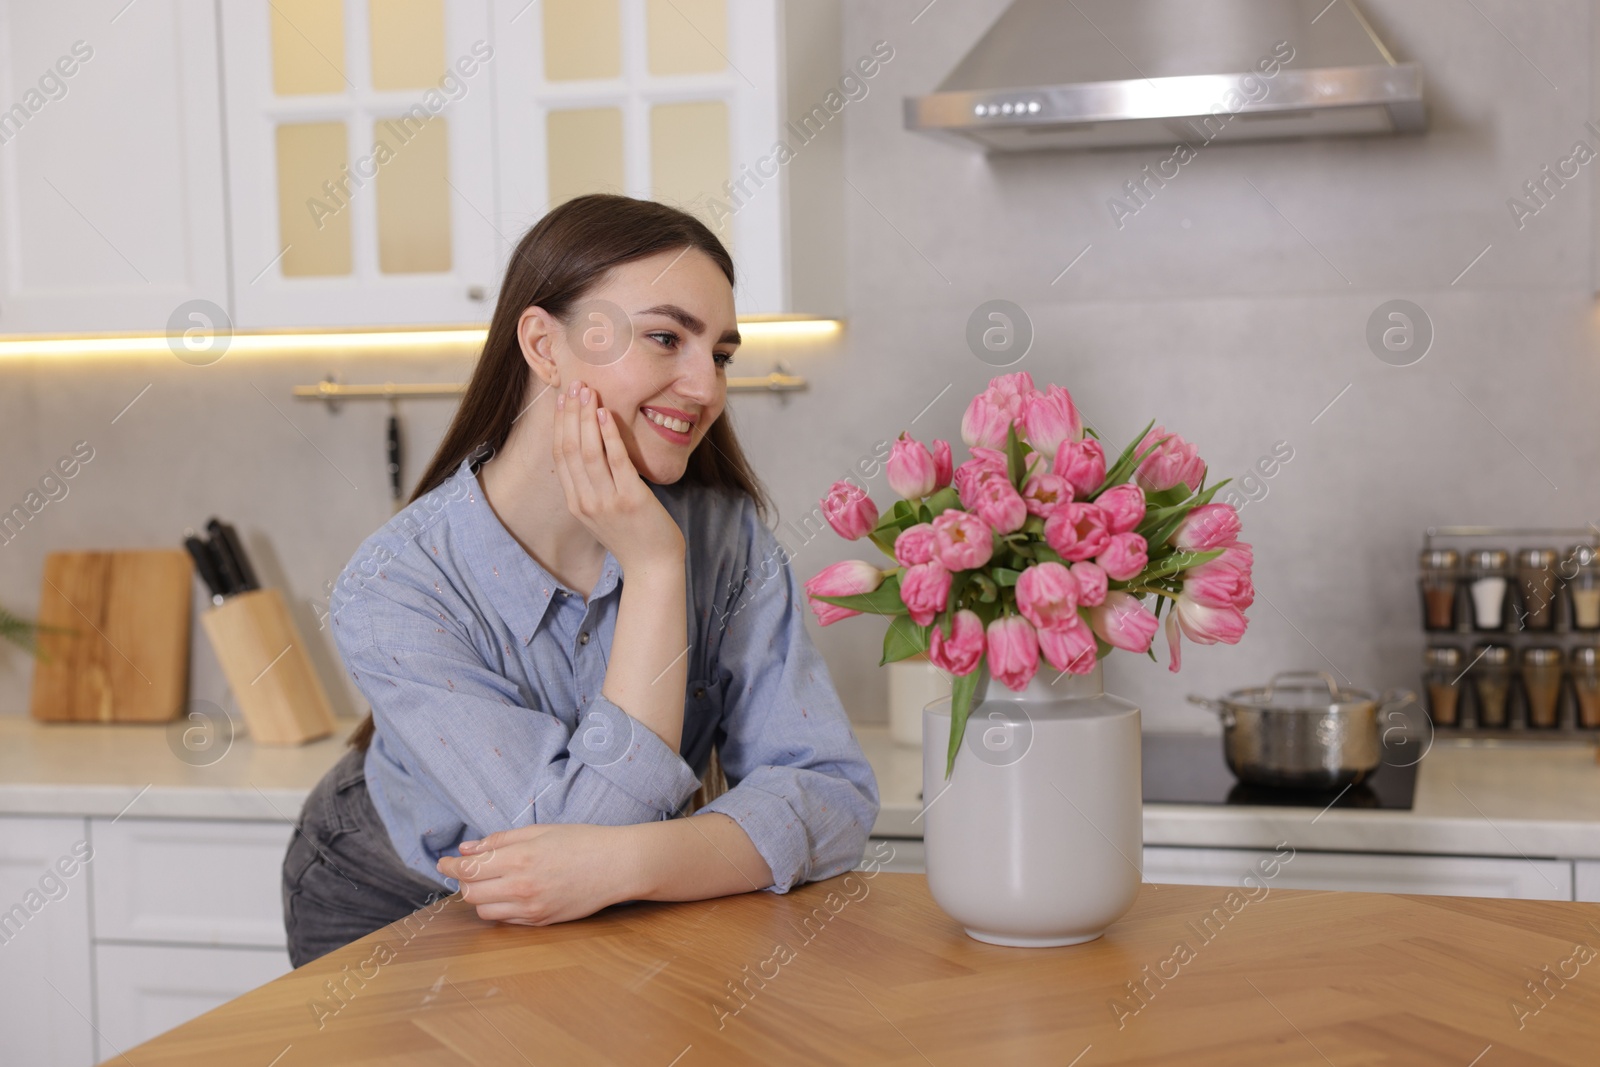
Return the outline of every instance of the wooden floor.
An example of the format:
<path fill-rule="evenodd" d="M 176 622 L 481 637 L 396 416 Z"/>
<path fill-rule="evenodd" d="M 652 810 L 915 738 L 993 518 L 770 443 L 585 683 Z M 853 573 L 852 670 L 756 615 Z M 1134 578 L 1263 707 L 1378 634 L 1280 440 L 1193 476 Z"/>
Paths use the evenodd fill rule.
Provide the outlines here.
<path fill-rule="evenodd" d="M 762 892 L 698 903 L 622 905 L 585 920 L 543 928 L 486 924 L 458 900 L 387 928 L 110 1061 L 139 1067 L 259 1067 L 627 1064 L 648 1067 L 766 1064 L 1041 1064 L 1077 1067 L 1138 1064 L 1297 1067 L 1600 1065 L 1600 905 L 1276 890 L 1251 900 L 1221 888 L 1145 885 L 1131 913 L 1095 942 L 1063 949 L 1006 949 L 971 940 L 933 904 L 921 875 L 855 873 L 778 895 Z"/>

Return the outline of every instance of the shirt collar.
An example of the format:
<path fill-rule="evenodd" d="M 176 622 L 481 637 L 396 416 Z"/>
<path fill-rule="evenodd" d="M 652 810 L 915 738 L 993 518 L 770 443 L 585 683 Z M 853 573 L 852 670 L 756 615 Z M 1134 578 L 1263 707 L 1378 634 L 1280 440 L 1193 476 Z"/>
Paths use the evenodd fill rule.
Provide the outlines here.
<path fill-rule="evenodd" d="M 582 603 L 583 591 L 568 590 L 544 568 L 511 535 L 490 506 L 478 482 L 469 455 L 451 477 L 461 483 L 454 495 L 460 503 L 450 509 L 450 527 L 463 544 L 466 562 L 497 613 L 523 645 L 529 644 L 559 589 Z M 607 596 L 623 579 L 620 565 L 608 549 L 598 582 L 591 595 L 592 600 Z"/>

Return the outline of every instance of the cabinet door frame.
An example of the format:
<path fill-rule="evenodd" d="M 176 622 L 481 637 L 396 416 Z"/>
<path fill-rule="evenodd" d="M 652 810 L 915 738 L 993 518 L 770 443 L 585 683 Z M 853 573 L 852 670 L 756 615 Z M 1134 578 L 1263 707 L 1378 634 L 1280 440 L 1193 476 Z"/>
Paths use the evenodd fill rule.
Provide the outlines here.
<path fill-rule="evenodd" d="M 516 242 L 549 208 L 547 117 L 552 110 L 616 106 L 623 111 L 624 195 L 653 199 L 649 109 L 659 103 L 723 101 L 729 116 L 729 180 L 734 181 L 768 155 L 780 135 L 786 82 L 782 35 L 782 0 L 727 0 L 727 71 L 710 74 L 655 76 L 647 71 L 647 0 L 620 0 L 622 76 L 615 79 L 550 83 L 544 78 L 542 9 L 523 0 L 494 0 L 497 95 L 497 150 L 502 209 L 502 261 L 507 261 Z M 789 168 L 780 166 L 732 215 L 732 242 L 738 280 L 735 298 L 741 315 L 786 312 L 790 287 L 786 222 Z"/>
<path fill-rule="evenodd" d="M 1272 850 L 1198 848 L 1146 845 L 1143 853 L 1145 882 L 1239 887 L 1247 874 L 1273 888 L 1488 897 L 1503 899 L 1573 900 L 1573 870 L 1571 861 L 1563 860 L 1426 855 L 1405 853 L 1366 853 L 1299 850 L 1271 879 L 1262 878 L 1258 862 L 1276 856 Z M 1503 890 L 1495 894 L 1481 891 L 1489 885 Z"/>
<path fill-rule="evenodd" d="M 46 1067 L 76 1067 L 93 1061 L 95 1038 L 91 1019 L 96 1018 L 91 971 L 90 924 L 91 875 L 95 857 L 91 851 L 87 862 L 75 864 L 72 877 L 55 876 L 67 889 L 58 899 L 43 898 L 43 905 L 13 933 L 8 925 L 6 943 L 0 944 L 0 1022 L 6 1061 Z M 0 909 L 26 908 L 24 888 L 37 888 L 38 881 L 63 857 L 76 860 L 75 845 L 89 840 L 85 819 L 66 817 L 0 816 Z"/>
<path fill-rule="evenodd" d="M 367 0 L 343 0 L 346 75 L 354 87 L 341 94 L 277 97 L 272 84 L 270 0 L 232 0 L 222 6 L 221 25 L 225 78 L 236 325 L 241 328 L 382 326 L 479 323 L 487 319 L 499 284 L 498 236 L 495 229 L 494 104 L 496 68 L 507 60 L 494 43 L 487 0 L 445 0 L 445 62 L 450 67 L 480 40 L 495 50 L 465 82 L 466 92 L 436 113 L 448 123 L 452 268 L 439 273 L 383 274 L 378 269 L 376 176 L 349 198 L 353 271 L 341 276 L 287 277 L 282 274 L 276 174 L 276 127 L 282 122 L 345 121 L 350 162 L 370 153 L 373 121 L 406 111 L 429 91 L 422 89 L 383 91 L 371 89 Z"/>
<path fill-rule="evenodd" d="M 164 331 L 181 304 L 200 298 L 227 309 L 231 298 L 227 248 L 221 92 L 217 55 L 217 0 L 149 0 L 111 24 L 109 20 L 121 4 L 100 4 L 82 16 L 81 38 L 94 50 L 94 58 L 79 65 L 60 99 L 48 102 L 0 151 L 0 331 L 16 334 Z M 183 264 L 178 277 L 160 275 L 151 267 L 150 249 L 113 244 L 114 220 L 87 204 L 91 218 L 61 190 L 23 180 L 24 158 L 39 146 L 33 124 L 52 122 L 67 110 L 120 126 L 135 125 L 177 145 L 158 172 L 116 163 L 87 140 L 81 160 L 52 160 L 56 183 L 66 184 L 61 172 L 77 168 L 119 186 L 118 210 L 138 211 L 144 182 L 160 182 L 179 189 L 180 213 L 163 232 L 165 256 Z M 31 281 L 20 221 L 36 198 L 42 202 L 59 196 L 72 226 L 82 219 L 82 247 L 89 253 L 131 268 L 122 283 L 91 285 L 75 277 L 70 283 L 44 286 Z M 136 35 L 147 30 L 161 18 L 157 33 L 172 35 L 172 52 L 185 60 L 150 72 L 149 77 L 167 79 L 177 113 L 152 109 L 149 95 L 137 86 L 118 86 L 111 101 L 103 84 L 97 97 L 89 80 L 99 76 L 112 56 L 152 55 Z M 9 108 L 18 100 L 11 94 L 45 73 L 43 58 L 30 56 L 24 69 L 13 53 L 17 0 L 7 0 L 0 7 L 0 107 Z M 51 252 L 71 255 L 66 238 Z M 67 53 L 74 40 L 61 40 L 60 52 Z M 107 22 L 87 17 L 105 10 Z"/>

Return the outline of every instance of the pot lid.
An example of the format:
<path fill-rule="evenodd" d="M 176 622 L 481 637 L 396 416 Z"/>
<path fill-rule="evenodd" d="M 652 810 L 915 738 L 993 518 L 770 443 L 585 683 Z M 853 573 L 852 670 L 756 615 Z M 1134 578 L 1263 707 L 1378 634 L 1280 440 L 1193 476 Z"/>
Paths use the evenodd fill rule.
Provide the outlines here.
<path fill-rule="evenodd" d="M 1376 703 L 1376 695 L 1363 690 L 1339 686 L 1326 671 L 1297 670 L 1277 673 L 1266 686 L 1250 687 L 1233 691 L 1223 698 L 1225 703 L 1252 709 L 1280 711 L 1302 711 L 1323 713 L 1327 710 Z"/>

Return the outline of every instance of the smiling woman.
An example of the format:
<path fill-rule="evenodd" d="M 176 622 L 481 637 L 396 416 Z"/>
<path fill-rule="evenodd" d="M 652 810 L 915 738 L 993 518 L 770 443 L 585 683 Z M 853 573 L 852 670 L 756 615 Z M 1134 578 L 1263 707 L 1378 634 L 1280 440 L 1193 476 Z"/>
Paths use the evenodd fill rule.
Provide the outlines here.
<path fill-rule="evenodd" d="M 879 805 L 878 787 L 804 623 L 801 588 L 766 521 L 766 498 L 725 416 L 726 366 L 738 344 L 731 259 L 716 237 L 694 217 L 659 204 L 614 195 L 571 200 L 539 221 L 515 249 L 481 356 L 460 408 L 407 509 L 362 543 L 346 570 L 383 558 L 376 577 L 337 585 L 344 598 L 330 615 L 341 656 L 373 708 L 345 755 L 309 796 L 284 864 L 282 893 L 292 961 L 298 966 L 458 889 L 484 919 L 537 925 L 572 920 L 627 900 L 691 900 L 761 889 L 776 892 L 848 871 L 859 862 Z M 715 749 L 731 789 L 690 813 Z M 755 581 L 752 571 L 774 557 L 784 560 L 782 581 Z"/>

